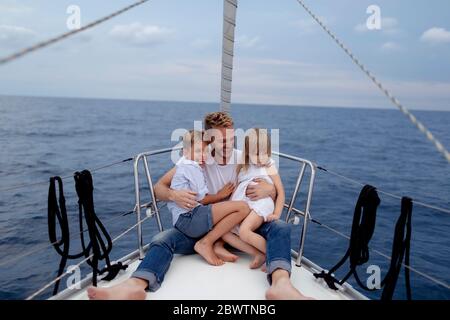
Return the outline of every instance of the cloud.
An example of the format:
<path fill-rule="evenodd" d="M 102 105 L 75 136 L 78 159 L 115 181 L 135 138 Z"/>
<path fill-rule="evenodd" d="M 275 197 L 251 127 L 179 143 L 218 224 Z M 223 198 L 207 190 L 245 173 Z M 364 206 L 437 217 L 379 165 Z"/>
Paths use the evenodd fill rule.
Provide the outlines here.
<path fill-rule="evenodd" d="M 154 25 L 145 25 L 137 22 L 126 25 L 117 25 L 113 27 L 109 34 L 113 38 L 117 40 L 131 45 L 140 46 L 152 46 L 164 43 L 173 32 L 172 30 L 162 27 Z"/>
<path fill-rule="evenodd" d="M 300 19 L 293 22 L 292 25 L 296 27 L 302 35 L 311 34 L 315 32 L 320 31 L 320 27 L 318 23 L 314 20 L 311 18 L 306 18 L 304 19 Z M 327 26 L 331 24 L 329 20 L 324 17 L 320 16 L 319 19 Z"/>
<path fill-rule="evenodd" d="M 381 46 L 381 50 L 384 52 L 397 52 L 402 50 L 402 48 L 398 43 L 389 41 L 390 42 L 386 42 Z"/>
<path fill-rule="evenodd" d="M 381 29 L 380 31 L 386 34 L 390 35 L 394 35 L 400 33 L 399 23 L 397 19 L 392 17 L 383 17 L 385 18 L 381 18 Z M 364 33 L 369 31 L 373 31 L 368 29 L 366 23 L 362 23 L 355 26 L 354 30 L 359 33 Z"/>
<path fill-rule="evenodd" d="M 210 46 L 212 42 L 210 41 L 212 40 L 198 38 L 198 39 L 193 40 L 190 44 L 190 46 L 196 49 L 204 49 Z"/>
<path fill-rule="evenodd" d="M 5 14 L 15 14 L 13 15 L 27 14 L 31 13 L 33 10 L 32 8 L 27 6 L 15 3 L 6 3 L 4 4 L 0 4 L 0 13 L 1 15 Z"/>
<path fill-rule="evenodd" d="M 450 43 L 450 31 L 447 30 L 443 28 L 433 27 L 424 32 L 421 37 L 421 41 L 432 44 Z"/>
<path fill-rule="evenodd" d="M 239 59 L 236 64 L 233 85 L 233 101 L 248 103 L 265 103 L 274 104 L 340 106 L 386 108 L 394 108 L 386 97 L 360 72 L 325 64 L 303 63 L 293 60 L 261 59 Z M 414 81 L 386 79 L 382 82 L 407 107 L 415 109 L 437 109 L 448 110 L 450 98 L 450 82 Z"/>
<path fill-rule="evenodd" d="M 13 48 L 24 46 L 30 43 L 35 37 L 37 35 L 35 31 L 23 27 L 10 25 L 0 25 L 0 46 L 4 47 Z"/>
<path fill-rule="evenodd" d="M 242 35 L 242 36 L 237 37 L 236 41 L 236 45 L 240 47 L 247 48 L 254 48 L 260 44 L 261 42 L 261 40 L 259 36 L 256 36 L 250 37 L 246 35 Z"/>

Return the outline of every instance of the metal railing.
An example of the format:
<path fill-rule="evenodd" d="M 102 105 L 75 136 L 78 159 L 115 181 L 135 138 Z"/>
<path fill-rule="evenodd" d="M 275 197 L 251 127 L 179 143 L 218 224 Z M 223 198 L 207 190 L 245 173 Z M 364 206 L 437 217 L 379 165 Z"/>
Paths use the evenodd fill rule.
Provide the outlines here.
<path fill-rule="evenodd" d="M 308 223 L 311 218 L 310 210 L 313 192 L 316 173 L 316 165 L 312 162 L 308 160 L 282 153 L 276 152 L 272 153 L 279 156 L 279 157 L 293 161 L 298 162 L 300 167 L 293 193 L 288 204 L 283 205 L 287 208 L 286 222 L 290 223 L 291 221 L 295 224 L 297 224 L 298 216 L 303 216 L 303 225 L 301 231 L 301 235 L 299 241 L 297 255 L 295 259 L 297 267 L 301 266 Z M 307 167 L 310 171 L 310 177 L 308 185 L 305 207 L 303 211 L 294 207 Z"/>
<path fill-rule="evenodd" d="M 299 224 L 299 216 L 303 217 L 303 224 L 301 229 L 301 233 L 298 245 L 298 251 L 294 258 L 297 266 L 301 266 L 308 223 L 311 218 L 310 210 L 316 173 L 316 165 L 312 162 L 308 160 L 286 154 L 277 152 L 273 152 L 274 155 L 299 163 L 299 172 L 291 198 L 284 206 L 287 210 L 285 221 L 288 223 Z M 153 215 L 156 218 L 159 231 L 163 231 L 159 209 L 157 205 L 157 200 L 154 190 L 150 167 L 148 159 L 153 156 L 180 150 L 181 146 L 176 148 L 169 148 L 141 153 L 137 155 L 133 158 L 135 190 L 135 195 L 136 201 L 135 210 L 138 224 L 137 231 L 139 258 L 144 259 L 144 247 L 141 220 L 141 212 L 143 208 L 148 208 L 146 211 L 147 216 Z M 302 211 L 294 206 L 301 188 L 305 173 L 309 169 L 310 171 L 308 186 L 306 197 L 305 207 Z M 141 191 L 139 177 L 139 165 L 141 161 L 142 163 L 151 199 L 149 203 L 141 204 Z"/>

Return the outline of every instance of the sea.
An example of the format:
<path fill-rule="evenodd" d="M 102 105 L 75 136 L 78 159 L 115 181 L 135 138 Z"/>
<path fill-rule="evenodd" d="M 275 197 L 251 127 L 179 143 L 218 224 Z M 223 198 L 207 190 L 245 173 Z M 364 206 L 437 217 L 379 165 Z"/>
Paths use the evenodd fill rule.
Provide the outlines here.
<path fill-rule="evenodd" d="M 64 189 L 72 234 L 71 251 L 76 253 L 80 247 L 78 236 L 78 205 L 72 174 L 80 170 L 97 168 L 129 158 L 141 152 L 170 147 L 177 143 L 171 136 L 175 129 L 189 129 L 207 113 L 218 109 L 218 104 L 212 103 L 0 96 L 0 299 L 24 299 L 55 278 L 60 258 L 49 242 L 47 220 L 48 181 L 51 176 L 65 176 Z M 307 159 L 340 175 L 336 176 L 321 170 L 317 172 L 310 212 L 312 218 L 345 235 L 350 234 L 354 209 L 361 187 L 356 181 L 374 186 L 379 190 L 399 196 L 405 196 L 441 208 L 450 209 L 450 165 L 428 140 L 398 110 L 359 108 L 233 104 L 231 112 L 237 128 L 245 129 L 256 127 L 278 130 L 280 152 Z M 412 299 L 450 299 L 450 214 L 415 204 L 412 213 L 411 266 L 416 272 L 411 273 Z M 95 210 L 113 238 L 137 222 L 134 214 L 121 216 L 134 208 L 134 183 L 132 162 L 128 161 L 93 172 Z M 316 223 L 308 223 L 304 252 L 306 257 L 327 270 L 335 265 L 344 254 L 348 246 L 347 239 Z M 391 256 L 395 224 L 400 213 L 400 200 L 380 192 L 381 203 L 378 209 L 376 224 L 370 247 Z M 414 111 L 416 115 L 448 149 L 450 145 L 450 112 L 430 111 Z M 356 269 L 362 281 L 373 275 L 374 267 L 379 269 L 382 279 L 389 267 L 389 260 L 371 249 L 369 261 Z M 299 163 L 279 158 L 280 173 L 289 200 L 299 171 Z M 111 255 L 114 261 L 137 248 L 137 236 L 134 229 L 115 243 Z M 168 153 L 153 157 L 149 164 L 154 181 L 173 166 Z M 144 239 L 147 243 L 158 231 L 156 221 L 150 218 L 144 225 Z M 394 295 L 394 299 L 406 299 L 404 270 L 402 268 Z M 307 173 L 295 206 L 301 209 L 305 206 L 306 184 L 311 176 Z M 300 225 L 292 225 L 292 248 L 299 248 Z M 161 212 L 164 228 L 171 227 L 170 215 L 164 207 Z M 345 275 L 349 268 L 348 263 L 336 272 L 337 278 Z M 363 292 L 372 299 L 380 299 L 379 291 Z M 36 298 L 43 299 L 51 297 L 51 287 Z M 143 201 L 149 201 L 149 192 L 143 185 Z M 359 289 L 352 276 L 348 282 Z M 69 261 L 68 265 L 76 264 L 79 260 Z M 83 268 L 81 273 L 86 274 L 90 270 Z"/>

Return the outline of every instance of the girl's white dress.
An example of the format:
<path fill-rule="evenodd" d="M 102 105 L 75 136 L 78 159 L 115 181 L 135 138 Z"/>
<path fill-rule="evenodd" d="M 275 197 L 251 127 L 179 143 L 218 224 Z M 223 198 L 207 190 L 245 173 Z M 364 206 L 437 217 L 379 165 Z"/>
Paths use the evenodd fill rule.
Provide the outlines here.
<path fill-rule="evenodd" d="M 250 200 L 246 195 L 246 191 L 247 187 L 251 184 L 257 184 L 252 181 L 256 178 L 263 179 L 269 183 L 274 184 L 267 172 L 268 167 L 274 164 L 274 162 L 271 158 L 269 166 L 265 167 L 259 167 L 255 165 L 250 165 L 247 170 L 242 169 L 239 174 L 237 178 L 238 185 L 231 198 L 231 200 L 236 201 L 246 201 L 250 208 L 253 210 L 266 221 L 267 217 L 274 212 L 274 202 L 271 197 L 268 197 L 254 201 Z"/>

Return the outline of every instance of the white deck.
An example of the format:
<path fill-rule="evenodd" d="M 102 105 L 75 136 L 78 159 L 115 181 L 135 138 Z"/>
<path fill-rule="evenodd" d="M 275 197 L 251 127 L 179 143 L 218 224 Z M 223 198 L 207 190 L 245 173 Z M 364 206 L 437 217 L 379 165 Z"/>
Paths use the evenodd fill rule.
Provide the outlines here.
<path fill-rule="evenodd" d="M 236 263 L 228 263 L 219 267 L 209 266 L 199 255 L 190 255 L 188 256 L 176 256 L 173 261 L 162 285 L 158 291 L 147 294 L 147 299 L 158 299 L 162 300 L 177 299 L 214 300 L 254 300 L 265 299 L 265 292 L 269 287 L 265 273 L 260 270 L 252 270 L 247 267 L 251 259 L 243 254 Z M 323 300 L 334 300 L 355 299 L 354 295 L 350 293 L 348 288 L 340 291 L 329 290 L 322 280 L 316 280 L 308 267 L 296 267 L 293 262 L 292 274 L 291 278 L 294 284 L 304 295 Z M 108 282 L 101 281 L 97 286 L 101 287 L 109 287 L 128 278 L 133 271 L 138 267 L 139 260 L 131 263 L 125 273 L 121 272 L 114 281 Z M 73 293 L 63 298 L 77 300 L 88 299 L 84 289 L 76 293 Z"/>

